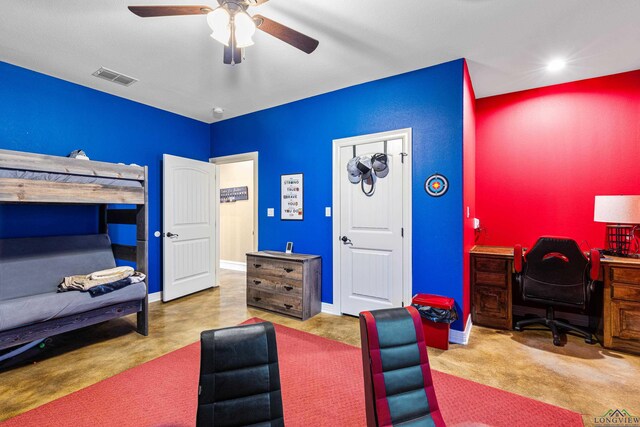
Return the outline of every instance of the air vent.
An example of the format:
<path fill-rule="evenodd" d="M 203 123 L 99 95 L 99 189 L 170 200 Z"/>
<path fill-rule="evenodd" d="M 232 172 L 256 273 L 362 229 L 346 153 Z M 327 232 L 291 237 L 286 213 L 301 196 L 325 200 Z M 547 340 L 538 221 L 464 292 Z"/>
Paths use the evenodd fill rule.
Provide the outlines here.
<path fill-rule="evenodd" d="M 138 81 L 137 79 L 121 74 L 112 70 L 107 69 L 102 67 L 92 74 L 95 76 L 112 82 L 114 82 L 124 86 L 129 86 L 134 83 Z"/>

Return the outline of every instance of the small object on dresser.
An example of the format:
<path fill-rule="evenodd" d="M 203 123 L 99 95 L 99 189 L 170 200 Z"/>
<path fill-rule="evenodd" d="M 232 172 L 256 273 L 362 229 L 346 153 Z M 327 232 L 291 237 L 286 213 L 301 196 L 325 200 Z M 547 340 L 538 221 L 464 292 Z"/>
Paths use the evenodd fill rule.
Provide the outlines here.
<path fill-rule="evenodd" d="M 288 254 L 292 254 L 293 244 L 293 242 L 287 242 L 286 247 L 285 253 Z"/>
<path fill-rule="evenodd" d="M 88 156 L 86 154 L 82 149 L 78 149 L 71 152 L 67 157 L 72 158 L 80 159 L 85 160 L 90 160 Z"/>

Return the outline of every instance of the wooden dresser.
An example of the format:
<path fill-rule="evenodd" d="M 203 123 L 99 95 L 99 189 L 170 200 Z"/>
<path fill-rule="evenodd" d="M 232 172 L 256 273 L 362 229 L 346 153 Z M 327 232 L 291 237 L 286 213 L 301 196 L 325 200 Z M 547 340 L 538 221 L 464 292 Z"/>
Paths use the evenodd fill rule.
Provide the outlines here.
<path fill-rule="evenodd" d="M 321 257 L 316 255 L 290 254 L 273 251 L 262 251 L 247 254 L 247 305 L 296 317 L 305 320 L 313 316 L 321 311 Z"/>
<path fill-rule="evenodd" d="M 500 247 L 491 248 L 487 248 L 481 253 L 471 253 L 471 284 L 472 306 L 472 321 L 476 324 L 503 329 L 512 329 L 512 259 L 504 256 L 505 251 L 509 249 Z"/>
<path fill-rule="evenodd" d="M 595 311 L 603 313 L 596 334 L 605 347 L 640 354 L 640 259 L 607 256 L 601 259 L 601 270 L 599 279 L 603 285 L 597 289 L 604 289 L 602 298 L 594 298 L 595 301 L 602 301 L 603 309 Z M 472 321 L 479 325 L 503 329 L 513 329 L 512 318 L 513 294 L 512 286 L 513 268 L 513 247 L 475 246 L 471 252 L 471 275 Z"/>

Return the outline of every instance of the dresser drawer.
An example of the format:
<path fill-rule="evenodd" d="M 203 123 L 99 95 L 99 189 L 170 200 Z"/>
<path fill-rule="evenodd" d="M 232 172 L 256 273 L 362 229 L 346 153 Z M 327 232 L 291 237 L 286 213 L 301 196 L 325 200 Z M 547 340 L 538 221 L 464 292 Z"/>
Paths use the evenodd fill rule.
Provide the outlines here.
<path fill-rule="evenodd" d="M 258 290 L 262 290 L 270 292 L 274 292 L 286 295 L 301 297 L 302 295 L 303 282 L 302 281 L 285 278 L 279 278 L 267 276 L 255 276 L 247 274 L 247 287 Z"/>
<path fill-rule="evenodd" d="M 296 262 L 291 262 L 283 260 L 267 260 L 259 257 L 247 256 L 247 274 L 251 276 L 262 276 L 266 275 L 275 277 L 288 278 L 296 280 L 302 280 L 302 274 L 303 268 L 302 263 Z"/>
<path fill-rule="evenodd" d="M 247 305 L 275 311 L 297 317 L 302 317 L 302 300 L 300 297 L 296 297 L 279 294 L 272 292 L 268 292 L 259 290 L 249 287 L 247 290 Z"/>
<path fill-rule="evenodd" d="M 493 272 L 475 271 L 475 284 L 482 285 L 495 286 L 503 288 L 507 288 L 508 284 L 508 277 L 504 270 L 501 273 Z"/>
<path fill-rule="evenodd" d="M 492 286 L 476 286 L 473 297 L 472 318 L 474 324 L 490 327 L 504 329 L 511 329 L 511 320 L 509 306 L 509 295 L 507 289 L 502 289 Z"/>
<path fill-rule="evenodd" d="M 640 303 L 616 301 L 611 301 L 611 316 L 612 336 L 618 338 L 629 340 L 640 340 Z"/>
<path fill-rule="evenodd" d="M 275 292 L 276 288 L 275 284 L 272 281 L 265 277 L 260 277 L 248 274 L 247 275 L 247 288 L 250 288 L 258 290 L 262 290 L 270 292 Z"/>
<path fill-rule="evenodd" d="M 621 282 L 640 285 L 640 269 L 636 268 L 611 267 L 610 272 L 610 278 L 612 282 Z"/>
<path fill-rule="evenodd" d="M 611 298 L 618 300 L 623 300 L 636 302 L 640 302 L 640 285 L 634 285 L 619 283 L 611 283 Z"/>
<path fill-rule="evenodd" d="M 491 286 L 476 286 L 474 294 L 474 310 L 475 314 L 484 317 L 489 317 L 497 319 L 506 319 L 508 315 L 508 295 L 506 290 L 501 290 Z"/>
<path fill-rule="evenodd" d="M 474 259 L 474 267 L 476 271 L 489 272 L 501 273 L 504 275 L 506 270 L 507 264 L 507 260 L 503 259 L 499 259 L 486 257 L 479 257 L 475 256 Z"/>

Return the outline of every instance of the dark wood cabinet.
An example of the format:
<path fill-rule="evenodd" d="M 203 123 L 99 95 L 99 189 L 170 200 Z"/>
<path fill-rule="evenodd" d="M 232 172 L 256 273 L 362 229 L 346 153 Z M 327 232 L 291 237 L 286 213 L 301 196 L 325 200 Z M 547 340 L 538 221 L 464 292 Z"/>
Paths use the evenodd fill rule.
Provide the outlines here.
<path fill-rule="evenodd" d="M 511 279 L 512 261 L 495 255 L 481 255 L 471 254 L 471 281 L 472 303 L 472 320 L 474 324 L 502 329 L 508 329 L 512 328 L 511 293 Z"/>
<path fill-rule="evenodd" d="M 631 264 L 625 265 L 606 265 L 604 272 L 604 317 L 603 321 L 604 333 L 604 345 L 610 348 L 640 353 L 640 262 L 635 265 Z"/>
<path fill-rule="evenodd" d="M 247 305 L 296 317 L 305 320 L 320 312 L 321 308 L 320 294 L 321 286 L 321 257 L 316 255 L 290 254 L 272 251 L 262 251 L 247 254 L 247 274 L 246 278 L 247 290 Z"/>

